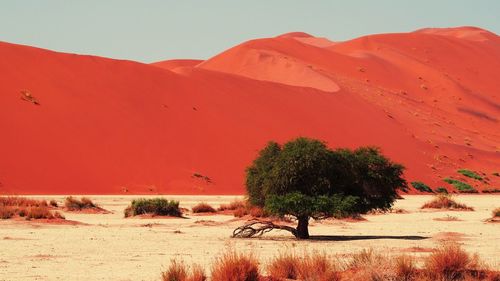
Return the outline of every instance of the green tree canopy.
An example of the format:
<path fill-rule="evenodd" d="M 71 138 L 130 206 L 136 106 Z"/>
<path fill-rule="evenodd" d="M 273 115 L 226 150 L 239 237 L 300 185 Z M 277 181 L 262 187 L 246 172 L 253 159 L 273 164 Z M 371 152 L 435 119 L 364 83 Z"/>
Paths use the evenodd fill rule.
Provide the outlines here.
<path fill-rule="evenodd" d="M 257 206 L 264 207 L 270 213 L 281 216 L 290 215 L 297 218 L 298 224 L 295 234 L 298 238 L 309 238 L 308 225 L 309 218 L 320 219 L 334 216 L 338 217 L 356 213 L 364 213 L 373 209 L 389 209 L 397 197 L 397 189 L 406 190 L 406 182 L 402 177 L 404 166 L 392 162 L 381 154 L 377 148 L 369 147 L 363 147 L 355 150 L 343 149 L 331 150 L 322 141 L 305 138 L 298 138 L 281 146 L 275 142 L 270 142 L 260 153 L 246 172 L 246 185 L 250 203 Z"/>

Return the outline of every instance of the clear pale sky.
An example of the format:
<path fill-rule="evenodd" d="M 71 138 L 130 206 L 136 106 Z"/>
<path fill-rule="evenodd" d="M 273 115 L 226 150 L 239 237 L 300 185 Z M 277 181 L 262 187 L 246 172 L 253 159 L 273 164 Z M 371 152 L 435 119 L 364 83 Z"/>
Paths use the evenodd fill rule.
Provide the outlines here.
<path fill-rule="evenodd" d="M 363 0 L 298 1 L 290 0 L 198 0 L 157 1 L 151 0 L 80 0 L 44 0 L 0 0 L 0 41 L 36 46 L 59 51 L 149 62 L 177 58 L 187 58 L 206 59 L 232 46 L 253 38 L 270 37 L 293 31 L 302 31 L 336 41 L 349 39 L 373 33 L 406 32 L 425 27 L 444 27 L 470 25 L 484 28 L 500 34 L 500 0 Z"/>

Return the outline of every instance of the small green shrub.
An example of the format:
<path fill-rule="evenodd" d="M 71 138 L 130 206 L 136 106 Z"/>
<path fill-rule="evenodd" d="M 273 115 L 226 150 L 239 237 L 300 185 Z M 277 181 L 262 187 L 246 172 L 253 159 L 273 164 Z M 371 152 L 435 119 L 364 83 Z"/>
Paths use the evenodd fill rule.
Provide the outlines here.
<path fill-rule="evenodd" d="M 427 185 L 426 184 L 419 181 L 414 181 L 410 184 L 417 190 L 423 192 L 428 192 L 433 193 L 432 189 Z"/>
<path fill-rule="evenodd" d="M 160 216 L 175 216 L 179 217 L 183 215 L 179 207 L 179 202 L 174 200 L 170 201 L 166 199 L 162 198 L 153 198 L 151 199 L 137 199 L 132 201 L 130 206 L 125 209 L 125 217 L 134 216 L 144 214 L 150 214 Z"/>
<path fill-rule="evenodd" d="M 475 172 L 470 170 L 465 169 L 461 169 L 457 171 L 457 172 L 467 177 L 472 178 L 478 180 L 483 180 L 483 178 Z"/>
<path fill-rule="evenodd" d="M 442 187 L 439 187 L 435 189 L 436 194 L 437 193 L 448 194 L 448 192 L 446 188 Z"/>
<path fill-rule="evenodd" d="M 442 180 L 452 185 L 460 192 L 463 193 L 477 193 L 479 192 L 470 185 L 461 181 L 449 178 L 446 178 Z"/>

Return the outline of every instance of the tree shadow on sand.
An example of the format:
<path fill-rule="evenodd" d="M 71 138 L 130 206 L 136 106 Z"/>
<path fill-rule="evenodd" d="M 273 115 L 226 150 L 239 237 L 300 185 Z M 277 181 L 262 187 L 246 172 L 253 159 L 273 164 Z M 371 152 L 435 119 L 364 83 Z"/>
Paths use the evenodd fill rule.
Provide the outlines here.
<path fill-rule="evenodd" d="M 431 237 L 419 236 L 407 236 L 385 235 L 311 235 L 309 240 L 316 241 L 344 241 L 367 240 L 390 239 L 399 240 L 423 240 Z"/>

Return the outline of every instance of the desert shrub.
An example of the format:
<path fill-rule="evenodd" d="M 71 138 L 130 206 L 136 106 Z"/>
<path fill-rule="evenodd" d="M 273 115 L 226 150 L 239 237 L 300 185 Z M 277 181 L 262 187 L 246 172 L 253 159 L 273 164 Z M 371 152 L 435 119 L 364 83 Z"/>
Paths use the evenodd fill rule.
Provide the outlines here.
<path fill-rule="evenodd" d="M 467 210 L 471 210 L 469 211 L 475 210 L 471 207 L 469 207 L 464 204 L 458 203 L 454 200 L 452 196 L 447 194 L 438 194 L 438 195 L 434 197 L 434 199 L 424 204 L 421 208 L 424 209 L 430 208 L 431 209 L 446 209 Z"/>
<path fill-rule="evenodd" d="M 491 174 L 498 177 L 500 177 L 500 173 L 499 172 L 495 172 Z"/>
<path fill-rule="evenodd" d="M 500 189 L 496 188 L 486 188 L 485 190 L 484 188 L 482 192 L 485 193 L 500 193 Z"/>
<path fill-rule="evenodd" d="M 461 280 L 467 276 L 470 271 L 479 271 L 478 261 L 477 257 L 471 256 L 457 245 L 455 244 L 447 244 L 449 245 L 444 245 L 437 249 L 426 259 L 425 266 L 425 272 L 435 280 Z"/>
<path fill-rule="evenodd" d="M 210 205 L 206 203 L 202 202 L 192 207 L 193 214 L 194 213 L 213 213 L 217 211 Z"/>
<path fill-rule="evenodd" d="M 477 193 L 479 192 L 470 185 L 464 182 L 457 180 L 449 178 L 445 178 L 444 181 L 454 186 L 459 192 L 464 193 Z"/>
<path fill-rule="evenodd" d="M 241 200 L 235 200 L 227 204 L 221 204 L 218 209 L 218 211 L 232 211 L 236 210 L 240 208 L 246 208 L 247 204 L 245 201 Z"/>
<path fill-rule="evenodd" d="M 162 198 L 154 198 L 150 199 L 137 199 L 132 201 L 130 206 L 125 209 L 125 217 L 146 214 L 161 216 L 182 216 L 182 212 L 179 207 L 179 202 L 174 200 L 170 201 L 166 199 Z"/>
<path fill-rule="evenodd" d="M 252 255 L 240 254 L 234 251 L 229 251 L 222 256 L 217 259 L 212 268 L 211 281 L 257 281 L 261 280 L 261 277 L 258 265 L 258 262 Z"/>
<path fill-rule="evenodd" d="M 483 180 L 483 179 L 480 175 L 473 171 L 466 169 L 461 169 L 457 171 L 458 173 L 470 178 L 478 180 Z"/>
<path fill-rule="evenodd" d="M 429 186 L 422 182 L 418 181 L 414 181 L 410 183 L 415 189 L 422 192 L 426 192 L 433 193 L 432 189 Z"/>
<path fill-rule="evenodd" d="M 65 208 L 69 211 L 79 211 L 85 209 L 90 209 L 97 208 L 97 204 L 93 203 L 91 199 L 84 197 L 82 197 L 79 201 L 76 197 L 68 196 L 70 197 L 66 197 L 64 204 Z"/>
<path fill-rule="evenodd" d="M 56 200 L 52 199 L 51 201 L 50 199 L 49 205 L 56 208 L 58 207 L 58 204 Z"/>
<path fill-rule="evenodd" d="M 448 192 L 446 188 L 442 187 L 437 187 L 439 188 L 436 188 L 435 192 L 438 193 L 448 194 Z"/>

